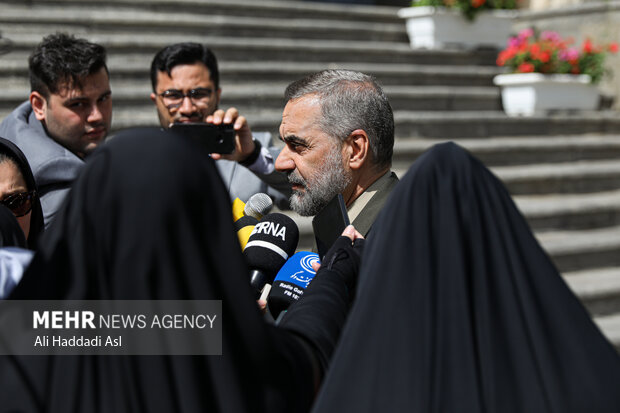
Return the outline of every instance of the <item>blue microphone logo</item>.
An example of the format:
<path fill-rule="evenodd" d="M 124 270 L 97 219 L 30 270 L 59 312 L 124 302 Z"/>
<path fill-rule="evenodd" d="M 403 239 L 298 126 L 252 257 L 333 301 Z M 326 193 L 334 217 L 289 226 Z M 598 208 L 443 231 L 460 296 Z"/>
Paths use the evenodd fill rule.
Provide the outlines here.
<path fill-rule="evenodd" d="M 311 265 L 315 262 L 320 262 L 318 254 L 304 251 L 302 251 L 293 255 L 283 266 L 278 273 L 274 281 L 283 281 L 291 283 L 305 289 L 316 274 Z"/>

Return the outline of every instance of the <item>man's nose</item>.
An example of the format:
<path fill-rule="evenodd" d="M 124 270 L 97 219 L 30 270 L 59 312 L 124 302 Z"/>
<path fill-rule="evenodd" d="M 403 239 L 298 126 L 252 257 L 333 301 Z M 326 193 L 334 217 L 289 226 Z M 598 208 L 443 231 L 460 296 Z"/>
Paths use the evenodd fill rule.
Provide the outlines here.
<path fill-rule="evenodd" d="M 275 167 L 277 171 L 283 172 L 290 171 L 295 169 L 295 164 L 293 160 L 290 155 L 290 151 L 286 145 L 285 145 L 278 156 L 275 161 Z"/>
<path fill-rule="evenodd" d="M 94 123 L 99 122 L 103 119 L 103 115 L 100 109 L 97 104 L 93 105 L 92 104 L 92 108 L 88 115 L 87 121 L 90 123 Z"/>
<path fill-rule="evenodd" d="M 189 114 L 195 112 L 195 106 L 193 102 L 188 96 L 184 96 L 181 102 L 181 106 L 179 106 L 179 112 L 185 114 Z"/>

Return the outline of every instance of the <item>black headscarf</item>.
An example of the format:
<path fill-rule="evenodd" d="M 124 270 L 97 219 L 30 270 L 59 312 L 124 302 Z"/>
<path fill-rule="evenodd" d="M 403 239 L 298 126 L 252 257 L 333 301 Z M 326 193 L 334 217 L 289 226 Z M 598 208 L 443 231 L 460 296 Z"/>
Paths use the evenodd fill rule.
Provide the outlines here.
<path fill-rule="evenodd" d="M 0 360 L 0 411 L 16 408 L 28 411 L 63 412 L 291 412 L 308 410 L 313 396 L 313 366 L 307 345 L 296 334 L 266 324 L 259 312 L 249 284 L 249 273 L 243 260 L 233 225 L 229 198 L 213 162 L 188 142 L 155 129 L 124 131 L 90 156 L 22 281 L 11 294 L 10 299 L 77 299 L 81 300 L 124 299 L 222 300 L 223 322 L 223 356 L 112 356 L 8 357 Z"/>
<path fill-rule="evenodd" d="M 452 143 L 438 145 L 420 157 L 397 187 L 375 223 L 365 251 L 356 299 L 315 407 L 314 412 L 520 412 L 537 413 L 620 412 L 620 357 L 594 324 L 579 301 L 569 289 L 536 240 L 502 184 L 479 161 Z"/>
<path fill-rule="evenodd" d="M 23 248 L 27 248 L 25 236 L 14 214 L 6 207 L 0 204 L 0 247 L 8 247 L 13 246 Z"/>
<path fill-rule="evenodd" d="M 23 152 L 14 144 L 10 141 L 0 137 L 0 154 L 4 154 L 15 162 L 22 174 L 28 190 L 36 190 L 37 188 L 35 180 L 29 164 Z M 41 205 L 38 195 L 32 201 L 32 209 L 30 217 L 30 229 L 27 244 L 29 249 L 35 249 L 38 243 L 39 238 L 44 229 L 44 223 Z"/>

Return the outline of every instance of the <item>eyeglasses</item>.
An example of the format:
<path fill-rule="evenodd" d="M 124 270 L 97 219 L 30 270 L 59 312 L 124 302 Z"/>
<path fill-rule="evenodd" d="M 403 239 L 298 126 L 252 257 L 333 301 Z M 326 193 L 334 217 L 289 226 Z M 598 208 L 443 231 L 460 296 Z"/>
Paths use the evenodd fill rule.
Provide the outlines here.
<path fill-rule="evenodd" d="M 34 190 L 25 192 L 12 194 L 1 200 L 0 199 L 0 203 L 10 209 L 15 216 L 18 217 L 24 216 L 30 212 L 32 208 L 32 201 L 36 195 L 36 191 Z"/>
<path fill-rule="evenodd" d="M 184 94 L 181 90 L 171 89 L 167 90 L 159 94 L 162 98 L 164 105 L 169 108 L 177 108 L 181 106 L 185 97 L 188 97 L 193 104 L 197 106 L 205 105 L 213 93 L 213 89 L 207 88 L 195 88 Z"/>

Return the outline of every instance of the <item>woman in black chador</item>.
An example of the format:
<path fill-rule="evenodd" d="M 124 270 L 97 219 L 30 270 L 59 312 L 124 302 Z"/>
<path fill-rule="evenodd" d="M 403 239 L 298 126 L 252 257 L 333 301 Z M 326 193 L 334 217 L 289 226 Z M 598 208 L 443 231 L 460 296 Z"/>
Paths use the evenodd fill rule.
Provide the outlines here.
<path fill-rule="evenodd" d="M 348 291 L 354 287 L 346 269 L 326 268 L 319 272 L 301 301 L 292 307 L 279 328 L 265 323 L 254 300 L 246 267 L 233 226 L 230 201 L 213 162 L 189 142 L 163 131 L 147 129 L 122 132 L 91 156 L 46 235 L 28 270 L 9 299 L 53 300 L 222 300 L 223 356 L 5 356 L 0 358 L 0 411 L 70 412 L 292 412 L 308 410 L 315 394 L 316 385 L 334 346 L 348 306 Z"/>
<path fill-rule="evenodd" d="M 37 186 L 29 164 L 23 152 L 14 144 L 6 139 L 0 138 L 0 170 L 3 181 L 0 190 L 1 203 L 12 211 L 24 233 L 27 243 L 27 248 L 34 250 L 37 246 L 38 240 L 44 229 L 44 224 L 41 204 L 37 192 Z"/>
<path fill-rule="evenodd" d="M 620 412 L 620 358 L 613 347 L 602 335 L 533 236 L 525 220 L 516 208 L 504 187 L 482 164 L 456 145 L 450 143 L 436 146 L 417 160 L 395 189 L 374 225 L 366 245 L 356 298 L 313 412 L 416 412 L 545 413 Z"/>

